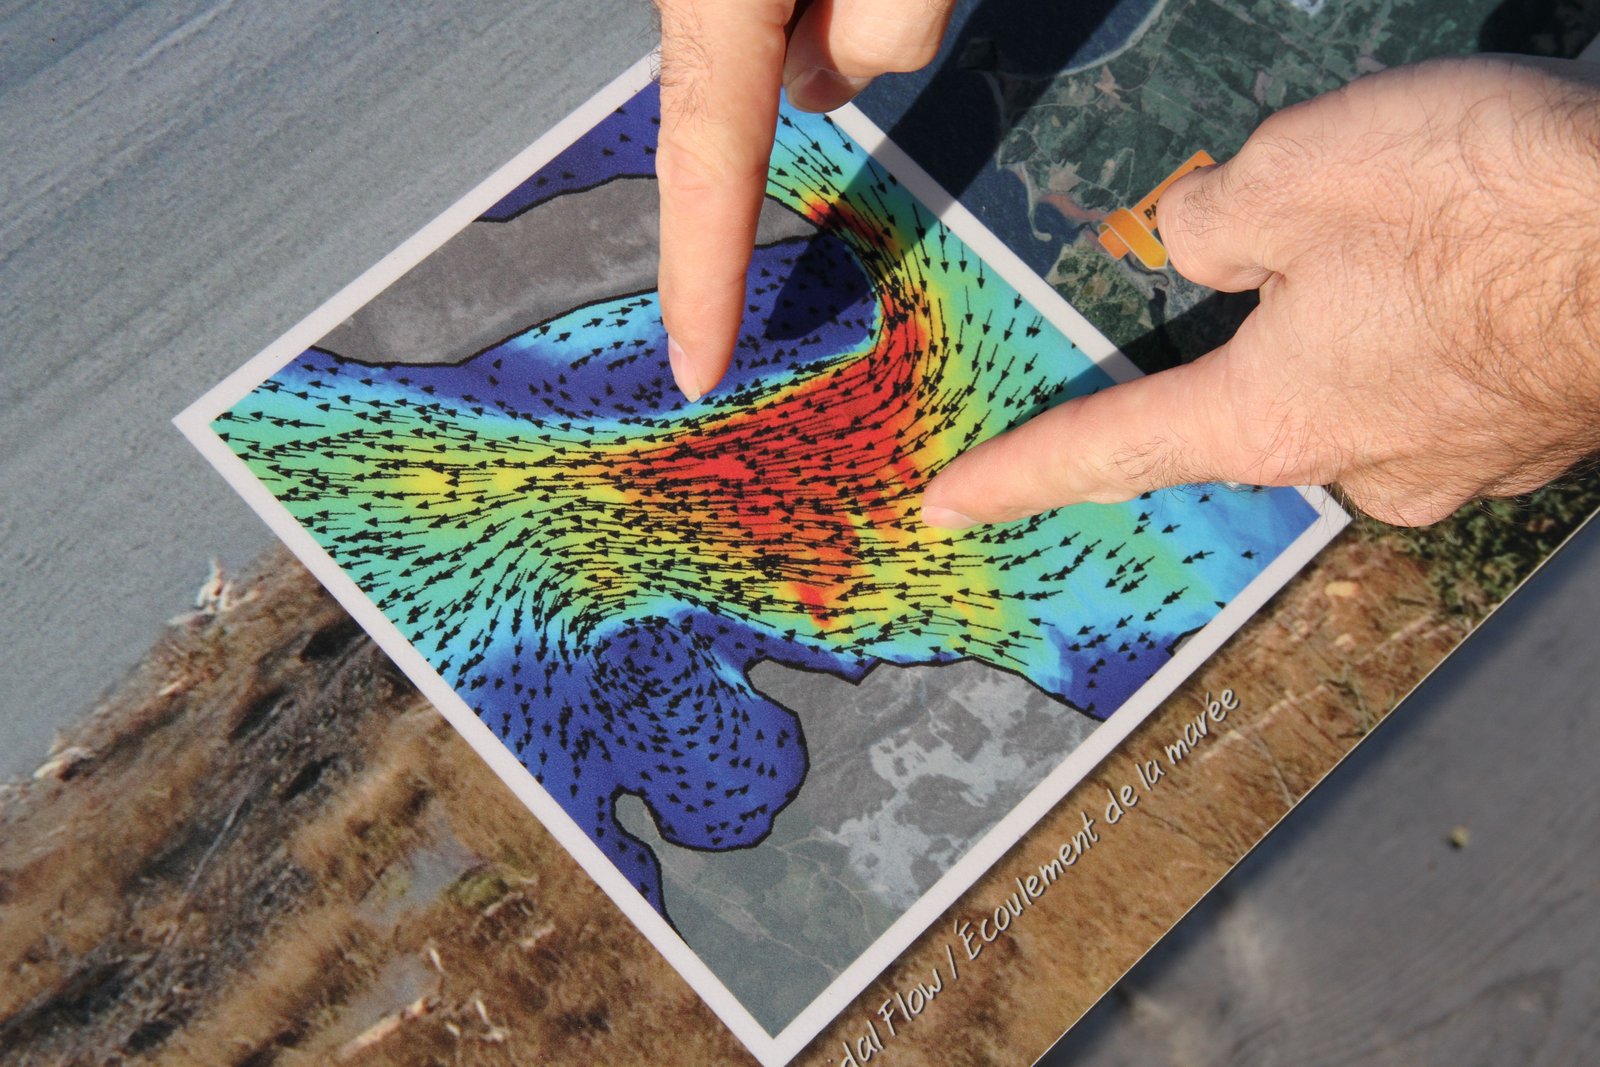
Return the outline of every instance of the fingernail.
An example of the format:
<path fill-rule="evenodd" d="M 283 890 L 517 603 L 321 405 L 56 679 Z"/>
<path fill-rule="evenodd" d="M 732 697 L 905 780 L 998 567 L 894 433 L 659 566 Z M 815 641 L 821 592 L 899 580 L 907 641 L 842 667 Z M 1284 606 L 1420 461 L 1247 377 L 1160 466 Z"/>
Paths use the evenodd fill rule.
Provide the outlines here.
<path fill-rule="evenodd" d="M 698 380 L 693 366 L 681 345 L 669 336 L 667 344 L 667 351 L 672 375 L 678 388 L 690 402 L 697 401 L 703 394 L 703 390 L 698 387 Z"/>
<path fill-rule="evenodd" d="M 814 112 L 824 112 L 833 110 L 848 102 L 871 82 L 870 78 L 849 77 L 829 68 L 815 67 L 798 74 L 785 85 L 785 91 L 791 105 L 800 110 Z"/>
<path fill-rule="evenodd" d="M 958 511 L 940 506 L 924 504 L 921 509 L 921 522 L 928 527 L 952 530 L 962 530 L 978 525 L 978 521 Z"/>

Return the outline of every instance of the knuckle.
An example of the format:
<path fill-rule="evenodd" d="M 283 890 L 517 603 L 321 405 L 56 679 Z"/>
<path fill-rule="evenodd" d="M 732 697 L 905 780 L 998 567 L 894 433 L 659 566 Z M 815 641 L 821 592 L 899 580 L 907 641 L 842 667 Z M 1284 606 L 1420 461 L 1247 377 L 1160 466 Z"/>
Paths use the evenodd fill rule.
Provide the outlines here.
<path fill-rule="evenodd" d="M 1205 279 L 1196 276 L 1204 272 L 1205 262 L 1201 247 L 1203 235 L 1215 230 L 1218 224 L 1214 196 L 1208 183 L 1194 178 L 1185 188 L 1169 190 L 1157 205 L 1157 226 L 1172 266 L 1180 275 L 1203 283 Z"/>
<path fill-rule="evenodd" d="M 1181 179 L 1169 187 L 1156 204 L 1156 225 L 1171 252 L 1171 242 L 1175 239 L 1186 237 L 1188 228 L 1205 208 L 1207 172 L 1197 172 Z"/>
<path fill-rule="evenodd" d="M 1232 270 L 1236 266 L 1225 253 L 1219 258 L 1219 252 L 1235 243 L 1237 229 L 1252 226 L 1250 205 L 1236 202 L 1233 197 L 1230 173 L 1235 164 L 1230 163 L 1185 178 L 1168 190 L 1157 205 L 1157 226 L 1173 269 L 1182 276 L 1203 285 L 1220 288 L 1231 287 L 1236 280 Z"/>
<path fill-rule="evenodd" d="M 1227 201 L 1244 210 L 1273 217 L 1296 211 L 1303 206 L 1307 186 L 1322 190 L 1328 182 L 1330 148 L 1323 134 L 1294 109 L 1270 115 L 1251 135 L 1222 173 L 1219 192 Z"/>
<path fill-rule="evenodd" d="M 1253 214 L 1278 208 L 1296 186 L 1305 170 L 1303 161 L 1308 152 L 1295 141 L 1258 132 L 1244 147 L 1221 176 L 1219 193 L 1239 209 Z"/>
<path fill-rule="evenodd" d="M 873 77 L 885 73 L 914 71 L 926 65 L 937 53 L 942 35 L 940 21 L 932 17 L 914 17 L 903 14 L 863 13 L 836 28 L 830 47 L 837 67 L 842 74 L 854 77 Z"/>
<path fill-rule="evenodd" d="M 721 197 L 730 187 L 730 183 L 759 183 L 765 185 L 766 167 L 739 161 L 726 151 L 721 151 L 701 138 L 680 136 L 669 139 L 663 138 L 656 159 L 656 176 L 664 195 L 684 203 L 696 203 Z"/>

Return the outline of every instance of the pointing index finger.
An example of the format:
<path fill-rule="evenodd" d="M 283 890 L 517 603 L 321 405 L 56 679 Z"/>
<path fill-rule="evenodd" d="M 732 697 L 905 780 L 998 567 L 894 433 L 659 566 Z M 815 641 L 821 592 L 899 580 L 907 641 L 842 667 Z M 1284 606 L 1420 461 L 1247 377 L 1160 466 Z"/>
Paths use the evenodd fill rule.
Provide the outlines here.
<path fill-rule="evenodd" d="M 1006 522 L 1055 507 L 1084 502 L 1117 503 L 1150 489 L 1216 479 L 1255 481 L 1261 457 L 1249 452 L 1235 429 L 1235 392 L 1228 383 L 1231 342 L 1199 360 L 1070 400 L 995 438 L 985 441 L 949 464 L 925 487 L 922 516 L 927 525 L 959 529 L 982 522 Z"/>
<path fill-rule="evenodd" d="M 691 401 L 713 388 L 727 370 L 745 306 L 746 281 L 773 142 L 786 45 L 785 28 L 793 9 L 793 0 L 660 0 L 662 124 L 656 162 L 661 201 L 660 299 L 674 377 Z"/>

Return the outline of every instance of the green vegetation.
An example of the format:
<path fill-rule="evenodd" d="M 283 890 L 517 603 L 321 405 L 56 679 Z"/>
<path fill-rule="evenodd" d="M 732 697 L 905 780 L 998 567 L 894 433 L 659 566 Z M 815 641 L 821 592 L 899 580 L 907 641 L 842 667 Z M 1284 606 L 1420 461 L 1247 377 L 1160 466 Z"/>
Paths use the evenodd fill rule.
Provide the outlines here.
<path fill-rule="evenodd" d="M 471 870 L 464 874 L 446 890 L 446 898 L 456 905 L 470 910 L 481 911 L 505 896 L 512 889 L 501 872 L 492 867 L 484 866 Z"/>

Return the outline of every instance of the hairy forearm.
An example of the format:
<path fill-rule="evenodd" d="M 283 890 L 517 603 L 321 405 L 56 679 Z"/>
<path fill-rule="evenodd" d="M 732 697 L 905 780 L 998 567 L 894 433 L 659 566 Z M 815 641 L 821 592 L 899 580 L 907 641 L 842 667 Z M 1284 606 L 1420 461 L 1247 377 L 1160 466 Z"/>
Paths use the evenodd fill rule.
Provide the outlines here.
<path fill-rule="evenodd" d="M 1546 417 L 1525 443 L 1536 466 L 1557 473 L 1600 450 L 1600 65 L 1554 60 L 1525 63 L 1517 60 L 1513 76 L 1535 78 L 1511 139 L 1513 154 L 1496 182 L 1505 187 L 1521 181 L 1523 189 L 1502 188 L 1500 200 L 1517 208 L 1520 216 L 1496 221 L 1540 235 L 1529 259 L 1487 288 L 1499 306 L 1487 309 L 1510 375 L 1528 405 Z"/>

